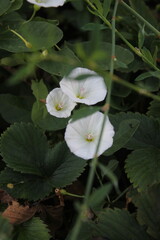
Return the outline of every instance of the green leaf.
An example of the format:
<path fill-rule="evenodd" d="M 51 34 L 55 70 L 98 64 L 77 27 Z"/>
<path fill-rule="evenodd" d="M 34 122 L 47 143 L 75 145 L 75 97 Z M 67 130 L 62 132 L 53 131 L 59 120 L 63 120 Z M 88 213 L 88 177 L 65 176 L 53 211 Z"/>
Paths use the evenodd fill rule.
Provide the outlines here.
<path fill-rule="evenodd" d="M 155 239 L 159 240 L 160 238 L 160 227 L 159 229 L 160 217 L 159 213 L 160 211 L 160 200 L 159 202 L 160 196 L 160 184 L 155 184 L 157 185 L 153 185 L 150 189 L 149 187 L 146 192 L 142 192 L 137 194 L 137 195 L 132 197 L 133 201 L 137 208 L 137 219 L 141 225 L 143 225 L 147 226 L 147 233 L 153 237 Z"/>
<path fill-rule="evenodd" d="M 76 56 L 72 50 L 70 49 L 65 45 L 61 50 L 57 52 L 57 51 L 54 50 L 50 51 L 48 57 L 44 60 L 37 64 L 38 67 L 51 74 L 57 75 L 62 77 L 67 74 L 75 67 L 79 67 L 81 66 L 81 62 L 80 61 Z M 50 60 L 47 59 L 50 58 Z"/>
<path fill-rule="evenodd" d="M 103 3 L 103 16 L 106 18 L 110 10 L 110 8 L 112 0 L 104 0 Z"/>
<path fill-rule="evenodd" d="M 160 166 L 160 151 L 158 148 L 154 148 L 154 147 L 149 146 L 146 148 L 134 150 L 128 157 L 126 161 L 125 167 L 127 175 L 131 182 L 133 183 L 134 187 L 138 187 L 141 190 L 146 190 L 147 187 L 160 182 L 160 170 L 159 172 Z"/>
<path fill-rule="evenodd" d="M 134 119 L 140 121 L 140 124 L 137 130 L 133 136 L 127 143 L 125 146 L 127 148 L 132 150 L 135 149 L 141 149 L 146 147 L 147 148 L 151 146 L 153 147 L 154 146 L 158 148 L 160 147 L 160 143 L 159 139 L 160 133 L 160 125 L 158 121 L 150 117 L 148 117 L 142 114 L 129 112 L 127 113 L 119 113 L 114 115 L 110 115 L 110 120 L 113 125 L 116 133 L 118 131 L 119 125 L 123 120 L 130 119 Z"/>
<path fill-rule="evenodd" d="M 12 227 L 11 224 L 9 224 L 8 220 L 3 218 L 2 217 L 1 215 L 0 218 L 0 239 L 3 240 L 11 240 Z"/>
<path fill-rule="evenodd" d="M 8 11 L 7 12 L 15 11 L 16 10 L 20 9 L 23 3 L 23 0 L 12 0 L 11 5 Z"/>
<path fill-rule="evenodd" d="M 90 196 L 88 200 L 88 204 L 91 209 L 95 212 L 95 211 L 102 210 L 102 209 L 104 202 L 105 199 L 109 194 L 112 188 L 112 185 L 110 184 L 106 184 L 97 189 L 94 189 L 94 190 Z"/>
<path fill-rule="evenodd" d="M 145 2 L 146 1 L 133 0 L 129 0 L 130 3 L 132 8 L 138 12 L 141 16 L 155 27 L 157 27 L 157 26 L 156 17 L 155 19 L 154 15 L 152 15 L 151 9 L 149 9 Z"/>
<path fill-rule="evenodd" d="M 42 132 L 31 124 L 23 123 L 16 123 L 6 130 L 3 134 L 1 138 L 1 153 L 7 165 L 17 171 L 20 171 L 24 173 L 30 173 L 35 174 L 40 176 L 43 175 L 44 168 L 43 170 L 45 156 L 47 151 L 48 151 L 48 146 L 46 138 Z"/>
<path fill-rule="evenodd" d="M 12 197 L 20 199 L 26 199 L 30 201 L 36 201 L 40 199 L 44 199 L 44 197 L 48 196 L 52 191 L 53 193 L 53 184 L 50 177 L 46 178 L 47 177 L 41 177 L 36 175 L 30 174 L 23 174 L 19 172 L 14 171 L 8 167 L 0 173 L 0 184 L 1 188 L 9 193 Z M 7 183 L 8 184 L 10 183 L 14 186 L 11 189 L 7 187 Z"/>
<path fill-rule="evenodd" d="M 98 46 L 97 44 L 95 49 L 93 52 L 93 46 L 91 49 L 91 41 L 87 41 L 89 42 L 81 42 L 79 45 L 80 49 L 85 53 L 85 60 L 92 59 L 97 64 L 100 69 L 107 70 L 111 69 L 110 68 L 111 50 L 112 43 L 100 42 L 99 42 Z M 134 56 L 131 51 L 118 45 L 116 45 L 115 48 L 115 54 L 117 61 L 114 62 L 117 62 L 115 66 L 116 69 L 120 69 L 122 66 L 122 65 L 126 67 L 129 64 L 134 60 Z M 71 45 L 70 43 L 70 45 L 74 50 L 76 49 L 76 45 Z M 94 56 L 95 58 L 92 57 Z"/>
<path fill-rule="evenodd" d="M 74 110 L 73 113 L 72 118 L 72 122 L 76 121 L 77 120 L 88 116 L 100 110 L 100 107 L 96 107 L 96 106 L 94 107 L 90 106 L 92 107 L 83 107 L 77 110 Z"/>
<path fill-rule="evenodd" d="M 26 23 L 21 26 L 18 31 L 26 40 L 32 44 L 32 46 L 31 50 L 38 51 L 36 50 L 44 49 L 42 50 L 50 48 L 56 44 L 62 39 L 63 35 L 62 31 L 56 26 L 47 22 L 41 21 L 32 21 L 27 23 Z"/>
<path fill-rule="evenodd" d="M 39 102 L 40 99 L 45 99 L 48 94 L 48 90 L 46 86 L 43 81 L 43 80 L 38 81 L 40 82 L 34 81 L 32 81 L 32 83 L 31 88 L 35 97 L 38 102 Z"/>
<path fill-rule="evenodd" d="M 119 189 L 117 176 L 113 173 L 111 166 L 110 167 L 108 163 L 108 166 L 105 166 L 100 163 L 99 162 L 98 166 L 102 172 L 103 176 L 107 176 L 108 177 L 115 188 L 117 193 L 119 193 Z"/>
<path fill-rule="evenodd" d="M 0 5 L 0 16 L 6 12 L 9 8 L 11 5 L 11 4 L 10 0 L 1 0 Z"/>
<path fill-rule="evenodd" d="M 154 60 L 150 51 L 151 50 L 146 49 L 148 48 L 143 47 L 141 50 L 142 54 L 147 58 L 147 60 L 154 64 Z M 146 61 L 143 57 L 144 63 Z"/>
<path fill-rule="evenodd" d="M 69 150 L 65 143 L 59 143 L 52 149 L 48 150 L 44 159 L 43 160 L 43 164 L 42 169 L 43 173 L 42 176 L 39 176 L 31 174 L 23 174 L 12 170 L 8 168 L 1 172 L 0 177 L 0 186 L 15 198 L 21 198 L 31 200 L 35 200 L 42 199 L 46 196 L 53 191 L 53 188 L 66 187 L 64 186 L 69 185 L 78 178 L 83 171 L 86 165 L 86 161 L 72 154 Z M 7 185 L 8 183 L 13 183 L 13 188 L 8 190 Z M 37 146 L 37 150 L 39 149 Z"/>
<path fill-rule="evenodd" d="M 6 31 L 6 29 L 1 35 L 0 44 L 0 48 L 3 49 L 7 50 L 7 51 L 16 53 L 21 52 L 30 52 L 34 51 L 47 49 L 52 47 L 60 41 L 63 35 L 62 31 L 56 26 L 50 23 L 49 23 L 42 21 L 32 21 L 21 25 L 16 31 L 19 34 L 27 41 L 32 45 L 32 48 L 27 48 L 24 43 L 20 38 L 10 31 Z"/>
<path fill-rule="evenodd" d="M 35 217 L 30 220 L 20 225 L 20 227 L 17 227 L 16 232 L 16 240 L 37 240 L 35 239 L 42 240 L 49 240 L 51 237 L 49 233 L 49 229 L 47 229 L 47 225 L 45 225 L 41 219 L 37 217 Z"/>
<path fill-rule="evenodd" d="M 150 239 L 144 230 L 137 222 L 133 216 L 127 211 L 126 210 L 114 209 L 115 210 L 107 208 L 103 213 L 98 216 L 98 222 L 95 226 L 96 229 L 100 236 L 109 238 L 111 240 L 150 240 Z"/>
<path fill-rule="evenodd" d="M 16 96 L 9 94 L 0 94 L 0 112 L 2 116 L 8 123 L 21 122 L 21 121 L 26 122 L 30 122 L 31 120 L 30 112 L 32 107 L 33 101 L 33 99 L 32 98 L 28 96 L 24 97 L 20 96 Z"/>
<path fill-rule="evenodd" d="M 145 38 L 145 24 L 141 25 L 140 23 L 139 25 L 138 40 L 138 46 L 140 50 L 143 46 Z"/>
<path fill-rule="evenodd" d="M 113 144 L 112 147 L 107 150 L 103 155 L 107 156 L 112 155 L 112 154 L 120 149 L 125 146 L 127 142 L 131 139 L 134 134 L 139 126 L 140 122 L 140 121 L 134 119 L 130 119 L 128 120 L 124 120 L 119 124 L 119 128 L 118 131 L 116 131 L 114 138 Z"/>
<path fill-rule="evenodd" d="M 143 88 L 148 90 L 149 91 L 158 91 L 160 86 L 160 73 L 157 71 L 153 72 L 152 71 L 144 73 L 143 73 L 138 76 L 135 80 L 139 86 L 141 86 Z"/>
<path fill-rule="evenodd" d="M 78 157 L 70 152 L 66 144 L 62 142 L 62 143 L 57 144 L 47 157 L 46 164 L 47 162 L 48 168 L 46 168 L 48 173 L 49 173 L 49 170 L 51 175 L 52 172 L 52 181 L 54 186 L 57 187 L 65 187 L 65 186 L 70 184 L 77 179 L 84 170 L 84 168 L 86 165 L 86 161 Z M 54 169 L 54 171 L 53 171 L 50 169 Z"/>
<path fill-rule="evenodd" d="M 150 102 L 150 106 L 149 106 L 147 114 L 150 116 L 152 116 L 156 118 L 158 119 L 156 120 L 160 120 L 160 101 L 158 101 L 154 100 Z"/>

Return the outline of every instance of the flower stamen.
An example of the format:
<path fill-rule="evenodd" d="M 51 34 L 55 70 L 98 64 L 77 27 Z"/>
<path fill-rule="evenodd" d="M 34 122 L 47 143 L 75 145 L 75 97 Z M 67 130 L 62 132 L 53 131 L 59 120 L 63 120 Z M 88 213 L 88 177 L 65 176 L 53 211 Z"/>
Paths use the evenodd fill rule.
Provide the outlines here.
<path fill-rule="evenodd" d="M 61 111 L 63 109 L 63 105 L 60 103 L 56 105 L 55 108 L 57 111 Z"/>
<path fill-rule="evenodd" d="M 86 141 L 90 142 L 94 141 L 94 138 L 92 134 L 90 132 L 86 137 Z"/>
<path fill-rule="evenodd" d="M 86 90 L 82 87 L 83 88 L 80 88 L 78 95 L 76 97 L 80 99 L 84 99 L 85 98 L 84 95 L 84 90 Z"/>

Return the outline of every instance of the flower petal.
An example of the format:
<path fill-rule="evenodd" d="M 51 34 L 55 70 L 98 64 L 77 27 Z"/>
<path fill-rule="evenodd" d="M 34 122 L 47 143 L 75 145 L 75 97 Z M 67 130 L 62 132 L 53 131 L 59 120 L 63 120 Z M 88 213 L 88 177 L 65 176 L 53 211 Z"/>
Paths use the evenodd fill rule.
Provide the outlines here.
<path fill-rule="evenodd" d="M 71 152 L 80 157 L 87 160 L 93 158 L 96 151 L 96 149 L 98 142 L 101 130 L 104 114 L 100 112 L 96 112 L 96 113 L 81 119 L 74 122 L 69 122 L 66 129 L 65 136 L 65 140 Z M 107 118 L 105 122 L 104 129 L 100 145 L 98 152 L 98 156 L 100 155 L 112 145 L 113 143 L 114 129 L 107 116 Z M 87 138 L 87 136 L 94 136 L 90 138 Z"/>
<path fill-rule="evenodd" d="M 73 69 L 68 76 L 64 77 L 60 82 L 60 86 L 63 92 L 70 97 L 73 101 L 81 103 L 84 103 L 88 105 L 92 105 L 103 100 L 104 100 L 105 97 L 107 92 L 105 82 L 104 84 L 104 79 L 95 72 L 85 68 L 81 68 L 79 67 L 74 69 Z M 77 77 L 82 76 L 84 75 L 84 78 L 86 74 L 86 78 L 81 80 L 77 80 Z"/>
<path fill-rule="evenodd" d="M 26 0 L 31 3 L 42 7 L 47 7 L 45 8 L 50 7 L 56 7 L 64 5 L 64 4 L 66 0 Z"/>
<path fill-rule="evenodd" d="M 59 118 L 66 118 L 70 116 L 72 111 L 76 105 L 76 103 L 71 100 L 68 96 L 64 94 L 60 88 L 55 88 L 49 93 L 46 99 L 46 104 L 47 110 L 50 114 Z"/>

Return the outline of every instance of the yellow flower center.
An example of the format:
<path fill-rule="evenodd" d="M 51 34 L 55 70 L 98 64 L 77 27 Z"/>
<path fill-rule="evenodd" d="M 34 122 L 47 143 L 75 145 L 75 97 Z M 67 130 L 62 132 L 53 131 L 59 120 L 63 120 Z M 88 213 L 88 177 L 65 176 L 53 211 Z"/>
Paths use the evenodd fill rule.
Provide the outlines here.
<path fill-rule="evenodd" d="M 36 0 L 37 3 L 46 3 L 48 1 L 46 0 Z"/>
<path fill-rule="evenodd" d="M 84 95 L 84 90 L 85 90 L 82 86 L 79 90 L 79 92 L 76 97 L 80 99 L 84 99 L 85 98 Z"/>
<path fill-rule="evenodd" d="M 57 111 L 61 111 L 63 109 L 63 105 L 60 103 L 56 105 L 55 108 Z"/>
<path fill-rule="evenodd" d="M 90 142 L 94 141 L 94 138 L 92 134 L 88 134 L 86 137 L 86 141 Z"/>

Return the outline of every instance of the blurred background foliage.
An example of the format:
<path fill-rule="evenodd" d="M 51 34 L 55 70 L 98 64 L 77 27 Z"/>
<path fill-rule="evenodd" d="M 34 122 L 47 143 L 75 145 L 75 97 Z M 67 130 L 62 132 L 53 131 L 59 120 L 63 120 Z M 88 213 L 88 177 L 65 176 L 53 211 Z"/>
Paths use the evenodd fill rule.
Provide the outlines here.
<path fill-rule="evenodd" d="M 76 157 L 71 154 L 64 143 L 58 143 L 63 141 L 64 130 L 69 119 L 58 119 L 48 114 L 44 103 L 48 92 L 59 85 L 59 81 L 75 67 L 85 67 L 96 71 L 105 78 L 106 86 L 108 82 L 107 78 L 110 67 L 111 51 L 111 29 L 93 10 L 85 1 L 79 0 L 67 1 L 64 6 L 56 8 L 40 8 L 33 19 L 29 19 L 33 12 L 33 5 L 24 0 L 0 0 L 0 124 L 1 137 L 0 184 L 0 210 L 4 217 L 0 215 L 0 240 L 34 240 L 39 239 L 72 240 L 70 235 L 75 221 L 76 210 L 80 209 L 79 205 L 81 201 L 76 205 L 78 198 L 67 196 L 56 195 L 52 189 L 66 187 L 67 191 L 83 196 L 89 170 L 89 166 L 82 159 L 75 163 Z M 159 96 L 160 82 L 160 40 L 150 28 L 127 10 L 123 5 L 119 3 L 116 19 L 116 28 L 129 43 L 134 47 L 134 52 L 117 33 L 116 38 L 115 75 L 119 80 L 113 82 L 111 101 L 111 106 L 109 115 L 116 132 L 113 146 L 100 157 L 92 193 L 89 200 L 89 208 L 85 214 L 79 235 L 77 240 L 132 240 L 152 240 L 160 238 L 159 218 L 160 172 L 159 134 L 160 128 L 160 104 L 158 100 L 146 97 L 143 91 L 147 91 L 155 96 Z M 159 0 L 130 0 L 125 2 L 157 29 L 160 30 L 160 5 Z M 114 0 L 92 0 L 91 2 L 103 15 L 106 20 L 110 23 L 112 19 Z M 77 119 L 100 109 L 105 101 L 92 108 L 81 106 L 73 111 L 73 117 Z M 12 218 L 16 219 L 13 226 L 4 218 L 6 215 L 10 222 Z M 128 87 L 120 79 L 133 85 L 137 88 Z M 29 152 L 32 156 L 30 162 L 26 156 Z M 17 212 L 19 216 L 12 216 L 13 210 Z M 44 167 L 44 173 L 38 170 Z M 37 153 L 37 146 L 41 150 Z M 10 202 L 12 207 L 8 209 Z M 22 218 L 17 224 L 18 218 Z"/>

